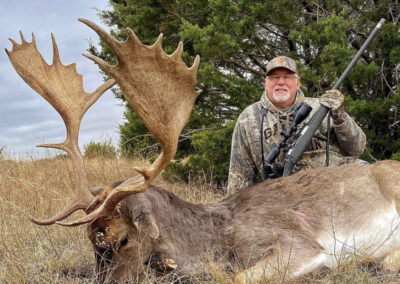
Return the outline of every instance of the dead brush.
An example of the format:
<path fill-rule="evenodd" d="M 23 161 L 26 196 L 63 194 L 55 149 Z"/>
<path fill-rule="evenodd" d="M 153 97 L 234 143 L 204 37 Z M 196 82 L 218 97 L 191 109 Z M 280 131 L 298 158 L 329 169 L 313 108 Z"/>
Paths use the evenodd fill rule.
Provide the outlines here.
<path fill-rule="evenodd" d="M 16 161 L 12 160 L 0 161 L 0 213 L 2 217 L 0 223 L 0 282 L 11 283 L 83 283 L 92 283 L 94 279 L 94 265 L 92 247 L 83 228 L 47 227 L 34 226 L 28 218 L 35 212 L 42 215 L 51 215 L 60 210 L 66 198 L 71 196 L 74 185 L 74 174 L 72 162 L 69 158 L 49 158 L 40 160 Z M 85 160 L 88 176 L 89 185 L 93 188 L 100 184 L 110 184 L 115 181 L 126 179 L 131 173 L 132 166 L 142 166 L 149 163 L 145 160 L 113 159 L 94 158 Z M 176 194 L 189 201 L 196 202 L 211 202 L 219 199 L 220 195 L 215 193 L 211 184 L 193 183 L 189 185 L 182 183 L 170 184 L 159 178 L 156 183 L 169 188 Z M 158 283 L 171 278 L 157 274 L 147 269 L 146 276 L 148 283 Z M 74 214 L 83 215 L 80 211 Z"/>
<path fill-rule="evenodd" d="M 0 213 L 1 217 L 0 226 L 0 282 L 11 283 L 92 283 L 94 278 L 93 250 L 84 230 L 80 228 L 48 227 L 34 226 L 28 218 L 35 212 L 44 215 L 50 215 L 60 210 L 65 200 L 71 196 L 74 183 L 74 173 L 71 159 L 50 159 L 19 161 L 8 160 L 0 161 Z M 89 186 L 94 187 L 100 184 L 109 184 L 116 180 L 126 179 L 130 174 L 132 165 L 140 166 L 147 162 L 143 160 L 105 159 L 89 159 L 85 161 L 88 171 Z M 80 211 L 76 215 L 83 215 Z"/>

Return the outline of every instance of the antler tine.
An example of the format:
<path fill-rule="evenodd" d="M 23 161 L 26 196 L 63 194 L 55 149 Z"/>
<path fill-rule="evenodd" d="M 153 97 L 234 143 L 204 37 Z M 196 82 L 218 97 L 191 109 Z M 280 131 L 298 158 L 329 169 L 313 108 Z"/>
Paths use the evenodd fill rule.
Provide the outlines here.
<path fill-rule="evenodd" d="M 129 44 L 136 45 L 143 45 L 139 39 L 136 35 L 132 30 L 133 29 L 128 28 L 126 29 L 128 37 L 127 40 L 128 43 L 129 41 Z"/>
<path fill-rule="evenodd" d="M 161 54 L 166 55 L 163 51 L 162 47 L 163 33 L 160 33 L 156 41 L 150 48 L 154 48 L 158 50 Z"/>
<path fill-rule="evenodd" d="M 26 41 L 23 35 L 22 31 L 19 31 L 20 36 L 21 40 L 22 43 L 26 43 Z"/>
<path fill-rule="evenodd" d="M 80 225 L 88 223 L 93 221 L 101 217 L 108 216 L 112 216 L 114 212 L 114 209 L 121 200 L 131 195 L 136 193 L 140 193 L 145 191 L 149 185 L 149 183 L 145 182 L 145 178 L 141 175 L 138 175 L 126 181 L 109 193 L 103 203 L 93 211 L 87 215 L 77 220 L 71 222 L 65 223 L 57 222 L 57 224 L 64 226 L 71 227 Z"/>
<path fill-rule="evenodd" d="M 74 226 L 89 222 L 97 218 L 113 214 L 116 205 L 123 199 L 129 195 L 145 191 L 157 175 L 161 172 L 176 153 L 179 135 L 188 121 L 196 99 L 200 92 L 195 90 L 197 69 L 199 64 L 199 56 L 197 56 L 192 67 L 188 68 L 180 57 L 182 50 L 182 43 L 180 43 L 176 51 L 168 57 L 161 47 L 162 36 L 161 34 L 154 45 L 148 46 L 141 44 L 133 33 L 128 30 L 128 40 L 116 45 L 117 50 L 112 49 L 118 58 L 118 64 L 111 67 L 113 76 L 123 92 L 125 97 L 132 108 L 141 118 L 146 126 L 159 142 L 163 151 L 149 168 L 134 168 L 141 174 L 126 181 L 112 190 L 101 205 L 100 200 L 90 208 L 94 210 L 88 215 L 70 223 L 57 223 L 66 226 Z M 101 37 L 105 32 L 101 28 L 87 21 L 80 20 L 96 31 Z M 108 34 L 106 39 L 110 41 Z M 97 63 L 97 59 L 91 58 Z"/>
<path fill-rule="evenodd" d="M 88 99 L 87 100 L 87 106 L 86 104 L 87 109 L 91 107 L 100 97 L 103 94 L 117 83 L 116 82 L 114 79 L 109 79 L 98 87 L 95 91 L 90 94 Z"/>
<path fill-rule="evenodd" d="M 83 83 L 82 76 L 77 73 L 75 64 L 66 66 L 61 63 L 57 46 L 54 36 L 51 35 L 53 47 L 53 62 L 51 66 L 46 63 L 36 47 L 34 35 L 32 33 L 32 43 L 27 43 L 21 32 L 21 44 L 17 44 L 15 41 L 11 40 L 13 47 L 11 51 L 6 50 L 13 67 L 22 78 L 29 85 L 44 98 L 55 108 L 62 118 L 65 124 L 67 132 L 67 136 L 64 142 L 56 144 L 42 144 L 37 146 L 42 147 L 49 147 L 61 149 L 65 151 L 71 156 L 75 172 L 76 186 L 76 195 L 63 210 L 51 218 L 44 220 L 31 219 L 34 223 L 44 225 L 52 224 L 65 218 L 77 210 L 86 208 L 92 201 L 94 197 L 89 190 L 84 165 L 83 158 L 78 145 L 78 137 L 80 125 L 83 116 L 87 110 L 104 92 L 115 84 L 115 80 L 110 80 L 104 83 L 91 94 L 85 92 L 83 88 Z"/>
<path fill-rule="evenodd" d="M 59 52 L 56 41 L 55 42 L 55 38 L 52 32 L 51 34 L 52 43 L 53 49 L 53 65 L 56 65 L 61 64 L 60 55 L 59 57 Z"/>
<path fill-rule="evenodd" d="M 180 41 L 176 50 L 170 55 L 171 59 L 176 60 L 182 59 L 181 58 L 183 50 L 183 43 L 184 42 Z"/>
<path fill-rule="evenodd" d="M 87 206 L 86 201 L 82 202 L 83 198 L 77 196 L 77 197 L 73 198 L 63 210 L 59 212 L 55 215 L 50 218 L 41 220 L 35 219 L 30 217 L 29 220 L 38 225 L 50 225 L 55 223 L 66 218 L 72 214 L 74 212 L 81 209 L 85 209 Z M 93 199 L 92 197 L 91 200 Z"/>
<path fill-rule="evenodd" d="M 110 65 L 105 61 L 89 53 L 84 53 L 83 56 L 93 61 L 97 64 L 107 72 L 111 74 L 113 73 L 113 66 Z"/>
<path fill-rule="evenodd" d="M 191 65 L 190 70 L 194 79 L 196 79 L 196 76 L 200 61 L 200 59 L 199 55 L 197 55 L 192 66 Z"/>
<path fill-rule="evenodd" d="M 112 36 L 105 31 L 96 24 L 86 19 L 80 18 L 77 20 L 87 25 L 95 31 L 96 31 L 101 38 L 109 45 L 111 49 L 115 50 L 118 46 L 120 43 L 120 42 L 115 40 Z"/>

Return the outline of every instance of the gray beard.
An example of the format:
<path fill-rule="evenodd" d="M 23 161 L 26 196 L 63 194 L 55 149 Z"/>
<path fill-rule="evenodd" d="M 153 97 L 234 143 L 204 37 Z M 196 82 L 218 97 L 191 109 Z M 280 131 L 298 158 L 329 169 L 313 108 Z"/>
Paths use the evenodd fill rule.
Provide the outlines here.
<path fill-rule="evenodd" d="M 290 99 L 290 95 L 289 91 L 285 96 L 278 96 L 275 92 L 274 90 L 272 94 L 273 99 L 277 102 L 285 102 L 289 100 Z"/>

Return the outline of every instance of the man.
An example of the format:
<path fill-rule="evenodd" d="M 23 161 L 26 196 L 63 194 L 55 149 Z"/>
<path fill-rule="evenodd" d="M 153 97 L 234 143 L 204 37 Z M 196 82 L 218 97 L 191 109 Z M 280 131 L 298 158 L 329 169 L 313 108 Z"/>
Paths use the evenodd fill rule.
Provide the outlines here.
<path fill-rule="evenodd" d="M 314 109 L 300 127 L 309 120 L 321 104 L 332 110 L 331 120 L 329 154 L 330 158 L 330 165 L 339 165 L 359 161 L 357 157 L 365 151 L 366 137 L 362 130 L 344 110 L 344 97 L 339 90 L 329 90 L 319 98 L 306 98 L 300 89 L 300 79 L 295 61 L 289 57 L 281 56 L 270 60 L 266 66 L 265 91 L 259 101 L 247 107 L 240 115 L 233 133 L 230 165 L 227 192 L 232 193 L 254 183 L 259 173 L 264 180 L 263 163 L 263 157 L 267 157 L 272 148 L 282 140 L 281 131 L 289 129 L 295 112 L 303 101 Z M 301 160 L 296 164 L 295 171 L 307 168 L 312 168 L 325 166 L 327 131 L 326 118 L 313 137 Z M 285 152 L 282 151 L 272 166 L 273 170 L 278 172 L 283 168 Z"/>

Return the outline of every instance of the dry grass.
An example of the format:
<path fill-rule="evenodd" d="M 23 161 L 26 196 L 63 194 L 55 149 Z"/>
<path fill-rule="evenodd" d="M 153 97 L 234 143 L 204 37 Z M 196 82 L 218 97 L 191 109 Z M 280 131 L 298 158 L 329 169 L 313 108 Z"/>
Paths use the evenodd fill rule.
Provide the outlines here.
<path fill-rule="evenodd" d="M 0 283 L 92 283 L 94 279 L 90 275 L 86 278 L 75 278 L 63 275 L 62 271 L 72 267 L 90 271 L 94 264 L 93 252 L 83 227 L 71 228 L 66 228 L 59 226 L 50 226 L 44 227 L 35 225 L 29 221 L 28 216 L 47 217 L 57 212 L 66 204 L 66 200 L 74 194 L 74 174 L 70 160 L 66 159 L 46 159 L 33 161 L 0 161 Z M 382 272 L 376 264 L 361 264 L 360 259 L 345 261 L 336 269 L 305 276 L 292 283 L 400 283 L 400 276 Z M 94 159 L 86 161 L 89 183 L 91 187 L 108 184 L 131 176 L 133 172 L 132 167 L 144 162 L 118 159 L 110 160 L 98 160 Z M 222 198 L 221 194 L 216 193 L 212 186 L 208 184 L 168 184 L 160 178 L 154 183 L 164 188 L 167 188 L 182 198 L 195 203 L 216 201 Z M 194 281 L 200 283 L 232 283 L 233 274 L 222 271 L 211 263 L 207 269 L 210 274 L 206 279 Z M 160 281 L 150 274 L 147 282 L 155 283 Z M 285 282 L 278 278 L 275 282 Z M 75 213 L 74 217 L 84 213 Z"/>

